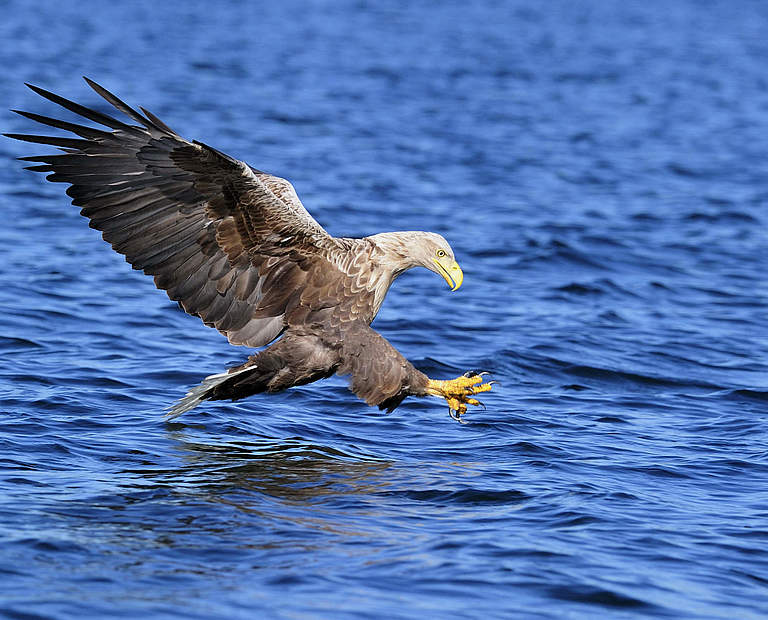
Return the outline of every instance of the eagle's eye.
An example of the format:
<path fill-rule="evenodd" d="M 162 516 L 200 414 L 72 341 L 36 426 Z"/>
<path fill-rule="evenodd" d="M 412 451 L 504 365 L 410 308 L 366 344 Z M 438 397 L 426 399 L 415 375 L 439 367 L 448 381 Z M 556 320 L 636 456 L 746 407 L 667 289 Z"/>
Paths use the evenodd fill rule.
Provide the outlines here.
<path fill-rule="evenodd" d="M 440 249 L 436 252 L 437 257 L 441 258 L 445 256 L 446 254 L 446 252 L 444 250 Z"/>

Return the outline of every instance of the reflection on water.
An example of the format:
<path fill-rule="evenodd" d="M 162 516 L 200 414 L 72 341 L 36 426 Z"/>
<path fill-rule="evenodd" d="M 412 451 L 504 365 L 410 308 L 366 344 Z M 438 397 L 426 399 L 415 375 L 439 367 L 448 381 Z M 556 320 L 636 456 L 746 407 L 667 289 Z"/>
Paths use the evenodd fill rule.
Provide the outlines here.
<path fill-rule="evenodd" d="M 115 471 L 122 483 L 110 492 L 71 498 L 49 512 L 66 525 L 68 546 L 43 542 L 55 550 L 65 550 L 76 544 L 80 550 L 93 545 L 120 550 L 131 561 L 116 569 L 134 574 L 166 574 L 166 570 L 156 554 L 179 553 L 172 570 L 174 574 L 216 574 L 222 565 L 249 558 L 263 570 L 284 570 L 306 564 L 308 552 L 324 552 L 358 557 L 360 541 L 371 544 L 365 553 L 371 562 L 380 550 L 407 540 L 402 532 L 380 530 L 381 511 L 374 498 L 390 486 L 389 474 L 393 463 L 360 456 L 295 438 L 205 442 L 183 429 L 166 432 L 167 443 L 176 456 L 143 454 L 141 466 Z M 211 546 L 212 536 L 219 542 Z"/>
<path fill-rule="evenodd" d="M 384 473 L 392 466 L 391 462 L 362 458 L 328 447 L 305 442 L 299 439 L 226 442 L 206 444 L 187 438 L 182 430 L 167 433 L 180 453 L 185 466 L 156 476 L 170 484 L 177 482 L 198 482 L 206 493 L 218 492 L 223 493 L 233 490 L 256 492 L 289 502 L 306 503 L 327 496 L 339 496 L 372 493 L 385 487 L 387 483 Z"/>
<path fill-rule="evenodd" d="M 320 541 L 313 539 L 311 543 L 298 542 L 313 530 L 344 538 L 367 536 L 358 524 L 368 518 L 375 518 L 376 509 L 365 505 L 361 498 L 386 488 L 389 484 L 386 474 L 392 463 L 372 460 L 361 460 L 333 449 L 296 440 L 276 442 L 272 441 L 207 444 L 187 440 L 180 431 L 171 435 L 187 465 L 177 470 L 166 472 L 155 478 L 170 486 L 183 484 L 185 499 L 227 506 L 247 514 L 249 520 L 254 519 L 280 529 L 293 528 L 295 539 L 268 543 L 267 547 L 298 547 L 305 550 L 318 548 Z M 342 514 L 355 511 L 354 519 Z M 242 541 L 243 545 L 252 546 L 254 541 Z M 291 563 L 302 563 L 298 556 Z M 303 534 L 297 535 L 298 530 L 304 530 Z"/>

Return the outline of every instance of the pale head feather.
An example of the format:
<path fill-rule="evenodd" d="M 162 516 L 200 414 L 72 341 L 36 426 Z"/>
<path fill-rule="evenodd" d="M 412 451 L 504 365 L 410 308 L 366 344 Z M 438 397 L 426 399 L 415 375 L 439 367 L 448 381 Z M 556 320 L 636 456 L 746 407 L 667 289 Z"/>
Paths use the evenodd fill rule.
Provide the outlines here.
<path fill-rule="evenodd" d="M 443 250 L 451 260 L 455 260 L 454 253 L 451 247 L 444 237 L 436 233 L 420 231 L 402 231 L 398 232 L 380 233 L 369 237 L 383 253 L 382 264 L 386 267 L 390 268 L 395 275 L 413 267 L 424 267 L 436 273 L 440 273 L 434 260 L 439 250 Z"/>

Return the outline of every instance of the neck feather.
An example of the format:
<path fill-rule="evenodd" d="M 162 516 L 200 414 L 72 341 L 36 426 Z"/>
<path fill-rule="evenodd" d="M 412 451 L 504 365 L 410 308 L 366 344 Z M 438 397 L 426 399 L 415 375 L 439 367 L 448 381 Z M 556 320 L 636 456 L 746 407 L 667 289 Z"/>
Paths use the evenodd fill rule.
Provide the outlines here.
<path fill-rule="evenodd" d="M 412 232 L 393 232 L 391 233 L 382 233 L 369 237 L 375 244 L 380 253 L 378 260 L 382 266 L 390 270 L 394 277 L 406 270 L 419 265 L 418 261 L 414 259 L 412 250 L 418 242 L 418 233 Z"/>

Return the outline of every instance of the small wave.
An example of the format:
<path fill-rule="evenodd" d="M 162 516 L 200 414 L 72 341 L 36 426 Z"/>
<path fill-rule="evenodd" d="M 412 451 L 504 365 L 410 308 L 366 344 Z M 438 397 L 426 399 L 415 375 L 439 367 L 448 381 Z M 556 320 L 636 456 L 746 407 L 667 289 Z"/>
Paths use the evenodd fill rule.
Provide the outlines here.
<path fill-rule="evenodd" d="M 567 293 L 581 295 L 601 295 L 605 293 L 600 287 L 586 284 L 573 282 L 567 285 L 557 287 L 555 290 Z"/>
<path fill-rule="evenodd" d="M 589 388 L 585 386 L 578 384 L 567 384 L 569 385 L 564 385 L 563 384 L 562 389 L 574 391 L 581 391 L 588 390 Z"/>
<path fill-rule="evenodd" d="M 766 402 L 768 402 L 768 390 L 746 389 L 736 389 L 730 391 L 729 397 L 735 397 L 739 399 L 744 398 Z"/>
<path fill-rule="evenodd" d="M 675 162 L 672 162 L 667 165 L 668 170 L 678 176 L 693 178 L 699 178 L 707 174 L 705 172 L 683 164 Z"/>
<path fill-rule="evenodd" d="M 739 211 L 722 211 L 716 213 L 696 212 L 686 215 L 684 219 L 691 222 L 704 222 L 709 224 L 722 223 L 734 223 L 738 222 L 752 224 L 759 224 L 760 222 L 750 214 Z"/>
<path fill-rule="evenodd" d="M 498 491 L 481 489 L 467 489 L 450 491 L 435 489 L 417 490 L 395 491 L 380 493 L 380 495 L 391 497 L 402 497 L 412 500 L 440 504 L 480 505 L 499 504 L 497 505 L 518 504 L 531 498 L 528 494 L 515 490 Z"/>
<path fill-rule="evenodd" d="M 39 349 L 44 346 L 32 340 L 30 340 L 25 338 L 0 336 L 0 351 L 8 353 L 16 352 L 31 349 Z"/>
<path fill-rule="evenodd" d="M 561 387 L 565 390 L 576 391 L 593 388 L 592 382 L 599 382 L 605 384 L 624 384 L 628 383 L 649 387 L 680 387 L 695 388 L 700 390 L 717 391 L 725 389 L 720 385 L 703 380 L 687 377 L 673 377 L 656 374 L 635 372 L 584 364 L 576 364 L 571 361 L 550 355 L 539 354 L 534 351 L 550 351 L 553 347 L 535 345 L 523 352 L 507 349 L 500 350 L 496 353 L 494 368 L 508 367 L 499 364 L 498 360 L 504 360 L 511 371 L 518 372 L 522 369 L 538 374 L 543 373 L 552 377 L 562 376 L 589 379 L 588 383 L 581 381 L 575 383 L 569 382 Z"/>
<path fill-rule="evenodd" d="M 563 600 L 600 605 L 615 608 L 650 608 L 655 606 L 636 598 L 622 594 L 616 591 L 582 585 L 574 586 L 562 586 L 548 589 L 552 597 Z"/>
<path fill-rule="evenodd" d="M 86 549 L 80 545 L 70 541 L 54 540 L 45 540 L 33 538 L 20 539 L 9 544 L 25 546 L 36 551 L 40 551 L 48 553 L 78 553 L 82 554 L 87 553 Z"/>
<path fill-rule="evenodd" d="M 629 467 L 630 470 L 648 474 L 654 477 L 683 479 L 688 479 L 694 477 L 682 472 L 676 468 L 661 466 L 663 465 L 654 465 L 650 466 Z"/>
<path fill-rule="evenodd" d="M 288 125 L 313 125 L 322 124 L 323 121 L 319 118 L 298 114 L 290 114 L 273 111 L 264 114 L 263 117 L 265 120 L 269 120 Z"/>
<path fill-rule="evenodd" d="M 557 529 L 570 528 L 595 523 L 601 521 L 599 517 L 575 511 L 568 510 L 560 512 L 553 516 L 549 522 L 549 526 Z"/>
<path fill-rule="evenodd" d="M 539 251 L 526 256 L 520 259 L 519 264 L 523 265 L 528 264 L 537 264 L 541 263 L 548 264 L 567 264 L 597 268 L 603 270 L 608 269 L 608 265 L 597 259 L 590 253 L 581 250 L 564 241 L 557 239 L 551 239 L 544 243 L 541 243 L 535 240 L 531 240 L 529 244 L 534 247 L 538 247 Z"/>
<path fill-rule="evenodd" d="M 716 390 L 721 389 L 721 387 L 711 383 L 684 378 L 678 379 L 666 377 L 642 374 L 632 372 L 606 369 L 587 365 L 569 365 L 562 369 L 566 374 L 611 382 L 626 381 L 642 385 L 671 387 L 672 386 L 685 386 Z"/>
<path fill-rule="evenodd" d="M 537 455 L 546 454 L 554 455 L 562 452 L 563 450 L 544 447 L 528 441 L 520 441 L 511 445 L 508 449 L 525 454 Z"/>
<path fill-rule="evenodd" d="M 633 292 L 620 286 L 608 278 L 601 278 L 596 280 L 588 282 L 581 282 L 575 281 L 568 284 L 557 287 L 554 290 L 572 295 L 585 296 L 594 296 L 607 295 L 613 293 L 629 296 L 636 296 Z"/>
<path fill-rule="evenodd" d="M 597 315 L 600 320 L 606 323 L 619 324 L 627 324 L 629 321 L 617 312 L 613 310 L 608 310 L 602 312 Z"/>
<path fill-rule="evenodd" d="M 615 416 L 602 416 L 598 418 L 597 417 L 596 421 L 602 423 L 619 423 L 624 424 L 629 423 L 625 419 Z"/>

